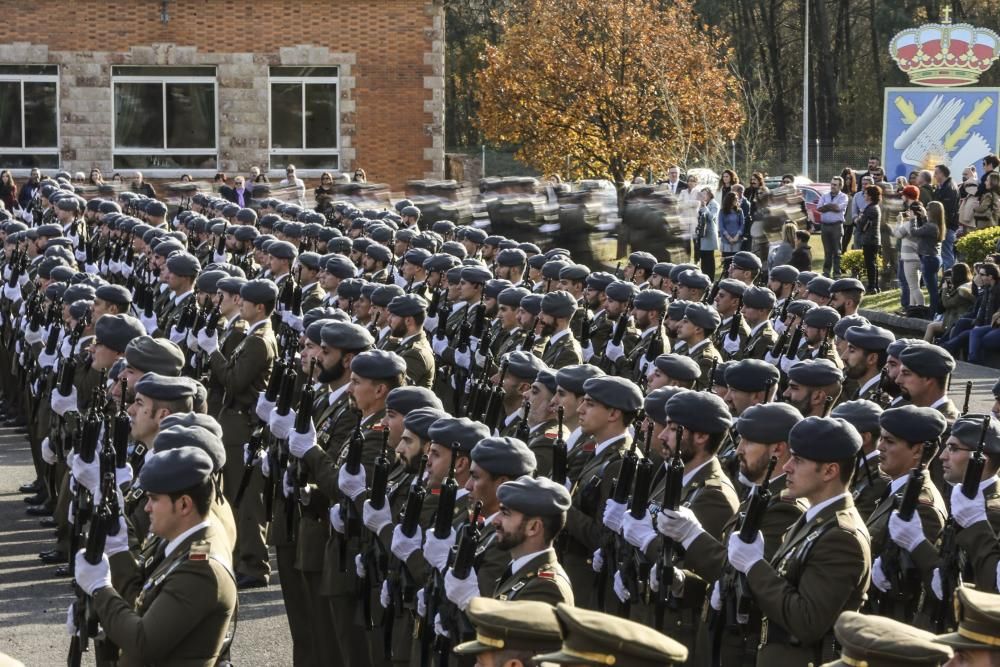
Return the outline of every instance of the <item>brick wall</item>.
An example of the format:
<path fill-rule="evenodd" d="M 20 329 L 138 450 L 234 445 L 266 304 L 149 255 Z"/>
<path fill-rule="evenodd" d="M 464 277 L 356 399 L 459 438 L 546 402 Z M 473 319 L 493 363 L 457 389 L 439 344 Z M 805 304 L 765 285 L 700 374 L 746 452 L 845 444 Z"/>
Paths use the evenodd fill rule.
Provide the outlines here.
<path fill-rule="evenodd" d="M 32 3 L 8 3 L 0 27 L 0 64 L 52 63 L 60 65 L 60 98 L 62 167 L 72 171 L 87 171 L 92 165 L 111 173 L 111 65 L 215 65 L 218 79 L 219 166 L 222 171 L 245 173 L 251 164 L 267 163 L 268 67 L 274 65 L 336 65 L 340 68 L 341 170 L 364 168 L 370 181 L 400 186 L 407 179 L 444 177 L 444 14 L 441 0 L 262 0 L 239 2 L 227 0 L 170 0 L 166 5 L 169 21 L 161 21 L 161 2 L 150 0 L 73 0 L 68 18 L 66 4 L 49 0 L 38 0 Z"/>

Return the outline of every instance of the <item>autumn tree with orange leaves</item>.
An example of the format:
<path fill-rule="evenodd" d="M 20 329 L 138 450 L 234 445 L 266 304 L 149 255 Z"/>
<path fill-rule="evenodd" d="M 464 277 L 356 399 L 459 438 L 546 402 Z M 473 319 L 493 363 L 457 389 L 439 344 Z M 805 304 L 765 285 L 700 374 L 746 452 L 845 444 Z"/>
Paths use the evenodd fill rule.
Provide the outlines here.
<path fill-rule="evenodd" d="M 489 142 L 518 146 L 517 158 L 545 173 L 561 173 L 567 177 L 606 177 L 620 185 L 650 169 L 661 174 L 670 163 L 686 164 L 697 156 L 715 155 L 738 131 L 743 121 L 738 82 L 732 79 L 728 39 L 703 25 L 688 0 L 665 2 L 643 0 L 526 0 L 520 10 L 508 16 L 503 39 L 485 52 L 485 68 L 479 73 L 479 125 Z"/>

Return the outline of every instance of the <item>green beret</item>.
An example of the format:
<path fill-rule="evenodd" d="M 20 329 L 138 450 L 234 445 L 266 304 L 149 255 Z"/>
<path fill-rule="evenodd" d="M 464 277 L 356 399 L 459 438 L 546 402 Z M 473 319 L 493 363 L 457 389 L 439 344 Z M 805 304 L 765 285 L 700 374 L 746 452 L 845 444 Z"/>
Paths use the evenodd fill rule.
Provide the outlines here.
<path fill-rule="evenodd" d="M 459 418 L 445 417 L 436 421 L 428 430 L 429 439 L 433 442 L 449 447 L 457 443 L 460 451 L 468 454 L 479 441 L 490 436 L 489 428 L 483 424 L 464 417 Z"/>
<path fill-rule="evenodd" d="M 791 452 L 796 455 L 809 460 L 819 462 L 834 462 L 853 459 L 862 446 L 862 439 L 856 428 L 844 419 L 836 418 L 811 416 L 797 423 L 790 432 L 788 441 Z"/>
<path fill-rule="evenodd" d="M 676 394 L 667 403 L 665 408 L 668 421 L 678 424 L 691 431 L 711 434 L 722 433 L 728 430 L 732 424 L 732 419 L 728 407 L 723 399 L 711 392 L 689 391 Z"/>
<path fill-rule="evenodd" d="M 736 427 L 740 435 L 745 439 L 751 442 L 763 444 L 771 444 L 788 441 L 790 431 L 802 418 L 801 413 L 794 407 L 786 403 L 766 403 L 747 407 L 737 420 Z"/>
<path fill-rule="evenodd" d="M 166 339 L 155 339 L 147 335 L 135 338 L 125 347 L 124 354 L 128 366 L 144 373 L 153 372 L 168 376 L 179 376 L 185 362 L 185 356 L 177 345 Z"/>
<path fill-rule="evenodd" d="M 155 453 L 147 458 L 139 475 L 139 486 L 147 492 L 157 494 L 167 494 L 183 491 L 204 483 L 208 481 L 214 469 L 213 461 L 206 452 L 196 446 L 183 446 Z"/>
<path fill-rule="evenodd" d="M 659 355 L 654 361 L 654 365 L 663 373 L 670 378 L 681 381 L 690 381 L 697 380 L 701 374 L 701 370 L 697 362 L 689 357 L 673 353 Z"/>
<path fill-rule="evenodd" d="M 733 363 L 725 369 L 725 385 L 736 390 L 752 393 L 765 390 L 769 382 L 772 387 L 777 386 L 781 374 L 775 366 L 758 359 L 743 359 Z"/>
<path fill-rule="evenodd" d="M 909 443 L 915 443 L 934 442 L 942 435 L 947 427 L 947 422 L 942 413 L 933 408 L 909 405 L 886 409 L 880 416 L 879 423 L 881 428 Z"/>
<path fill-rule="evenodd" d="M 883 410 L 880 405 L 869 400 L 859 399 L 841 403 L 834 407 L 829 416 L 836 418 L 841 418 L 854 425 L 860 433 L 878 433 L 880 428 L 880 420 Z"/>
<path fill-rule="evenodd" d="M 616 409 L 626 412 L 637 412 L 643 404 L 643 397 L 638 387 L 630 381 L 622 377 L 605 375 L 591 378 L 585 381 L 583 388 L 586 395 L 591 397 L 595 401 L 610 408 Z"/>
<path fill-rule="evenodd" d="M 825 358 L 807 359 L 797 362 L 789 369 L 788 374 L 789 379 L 800 385 L 811 387 L 821 387 L 843 382 L 844 378 L 842 370 L 831 361 Z"/>
<path fill-rule="evenodd" d="M 537 465 L 536 457 L 529 447 L 521 440 L 509 437 L 487 437 L 480 440 L 471 450 L 471 457 L 474 463 L 488 472 L 494 477 L 505 476 L 511 479 L 533 474 Z"/>
<path fill-rule="evenodd" d="M 497 499 L 503 506 L 531 517 L 557 516 L 567 512 L 571 504 L 570 494 L 564 486 L 544 477 L 534 478 L 526 475 L 500 485 L 497 490 Z"/>
<path fill-rule="evenodd" d="M 903 350 L 899 356 L 900 363 L 921 377 L 936 378 L 943 378 L 951 374 L 954 370 L 956 365 L 953 357 L 948 351 L 937 345 L 926 343 L 922 345 L 912 345 Z"/>

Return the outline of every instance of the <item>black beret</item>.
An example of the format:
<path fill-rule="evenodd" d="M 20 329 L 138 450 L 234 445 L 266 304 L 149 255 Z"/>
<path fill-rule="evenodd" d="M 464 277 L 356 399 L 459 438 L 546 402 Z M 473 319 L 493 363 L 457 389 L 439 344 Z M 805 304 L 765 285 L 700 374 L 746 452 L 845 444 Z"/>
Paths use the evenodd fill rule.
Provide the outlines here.
<path fill-rule="evenodd" d="M 922 345 L 912 345 L 903 350 L 899 356 L 900 363 L 921 377 L 942 378 L 952 373 L 956 365 L 953 357 L 947 350 L 937 345 L 927 343 Z"/>
<path fill-rule="evenodd" d="M 214 470 L 213 460 L 204 450 L 193 446 L 183 446 L 155 453 L 146 459 L 139 476 L 139 486 L 149 493 L 166 494 L 183 491 L 207 482 Z"/>
<path fill-rule="evenodd" d="M 809 460 L 819 462 L 835 462 L 853 459 L 862 446 L 862 439 L 856 428 L 842 418 L 821 417 L 811 416 L 797 423 L 791 430 L 788 441 L 791 452 L 796 455 Z"/>
<path fill-rule="evenodd" d="M 96 290 L 88 284 L 77 283 L 67 287 L 62 296 L 64 303 L 72 303 L 79 300 L 93 300 L 96 294 Z"/>
<path fill-rule="evenodd" d="M 542 298 L 541 309 L 545 314 L 560 318 L 569 318 L 575 313 L 577 306 L 577 301 L 569 292 L 561 290 L 546 293 Z"/>
<path fill-rule="evenodd" d="M 600 271 L 589 273 L 586 280 L 586 286 L 591 289 L 594 289 L 598 291 L 604 291 L 612 283 L 617 279 L 611 273 Z"/>
<path fill-rule="evenodd" d="M 173 239 L 167 239 L 157 242 L 153 248 L 154 254 L 165 258 L 175 253 L 185 252 L 185 248 L 180 242 Z M 159 230 L 150 230 L 151 233 Z"/>
<path fill-rule="evenodd" d="M 815 302 L 804 299 L 798 299 L 790 302 L 788 312 L 793 315 L 799 317 L 803 317 L 804 315 L 818 306 Z"/>
<path fill-rule="evenodd" d="M 529 352 L 521 350 L 516 350 L 505 355 L 504 359 L 508 364 L 508 375 L 524 380 L 532 382 L 534 381 L 539 371 L 546 367 L 539 358 Z"/>
<path fill-rule="evenodd" d="M 797 284 L 806 285 L 814 278 L 818 275 L 814 272 L 810 271 L 800 271 L 796 277 L 795 281 Z"/>
<path fill-rule="evenodd" d="M 687 306 L 693 302 L 678 299 L 678 300 L 673 301 L 668 305 L 666 317 L 670 320 L 680 322 L 684 317 Z"/>
<path fill-rule="evenodd" d="M 46 257 L 37 263 L 37 275 L 44 279 L 50 279 L 52 270 L 58 267 L 65 267 L 70 270 L 71 274 L 75 272 L 67 266 L 66 267 L 65 260 L 61 257 Z M 67 280 L 70 278 L 63 278 L 60 280 Z"/>
<path fill-rule="evenodd" d="M 855 290 L 861 291 L 862 293 L 866 291 L 866 289 L 862 282 L 856 278 L 840 278 L 832 283 L 829 289 L 830 294 L 842 291 Z"/>
<path fill-rule="evenodd" d="M 605 289 L 606 297 L 622 303 L 626 303 L 637 295 L 639 291 L 635 284 L 617 280 L 608 285 Z"/>
<path fill-rule="evenodd" d="M 577 281 L 585 281 L 590 273 L 590 269 L 586 266 L 581 264 L 569 264 L 560 269 L 558 277 L 562 280 Z"/>
<path fill-rule="evenodd" d="M 659 424 L 666 424 L 668 420 L 666 412 L 666 403 L 674 396 L 679 393 L 690 390 L 680 387 L 672 386 L 658 388 L 650 393 L 644 398 L 643 408 L 647 417 Z"/>
<path fill-rule="evenodd" d="M 522 299 L 531 293 L 526 288 L 520 287 L 509 287 L 500 292 L 497 297 L 498 302 L 500 305 L 504 305 L 516 308 L 520 305 Z"/>
<path fill-rule="evenodd" d="M 840 319 L 840 313 L 830 306 L 819 306 L 810 310 L 804 317 L 804 321 L 807 326 L 819 328 L 833 328 Z"/>
<path fill-rule="evenodd" d="M 746 288 L 743 294 L 743 305 L 750 308 L 766 310 L 771 310 L 774 306 L 776 302 L 776 296 L 769 288 L 756 286 L 755 285 Z"/>
<path fill-rule="evenodd" d="M 584 382 L 584 393 L 589 396 L 595 401 L 610 408 L 618 409 L 624 412 L 637 412 L 641 407 L 644 399 L 638 387 L 632 382 L 622 377 L 605 375 L 591 378 Z"/>
<path fill-rule="evenodd" d="M 434 423 L 440 419 L 448 417 L 448 414 L 442 409 L 424 407 L 413 410 L 405 415 L 403 422 L 404 428 L 414 433 L 422 440 L 429 440 L 429 430 Z"/>
<path fill-rule="evenodd" d="M 365 254 L 377 261 L 387 263 L 392 260 L 392 253 L 389 248 L 381 244 L 372 242 L 365 249 Z"/>
<path fill-rule="evenodd" d="M 187 398 L 193 398 L 196 392 L 194 381 L 184 376 L 167 376 L 152 372 L 147 372 L 136 382 L 135 391 L 156 400 L 172 401 Z"/>
<path fill-rule="evenodd" d="M 541 311 L 541 307 L 543 296 L 542 294 L 529 293 L 523 297 L 520 303 L 520 307 L 530 314 L 535 315 L 539 315 Z"/>
<path fill-rule="evenodd" d="M 887 355 L 891 357 L 899 358 L 903 351 L 913 345 L 927 345 L 926 341 L 921 339 L 905 338 L 899 338 L 887 347 Z"/>
<path fill-rule="evenodd" d="M 666 293 L 656 289 L 646 289 L 638 293 L 633 300 L 633 304 L 634 308 L 644 310 L 664 311 L 666 307 L 668 296 Z"/>
<path fill-rule="evenodd" d="M 468 266 L 461 269 L 461 279 L 467 282 L 472 283 L 484 284 L 485 283 L 492 278 L 492 274 L 485 268 L 477 266 Z"/>
<path fill-rule="evenodd" d="M 238 227 L 237 227 L 233 233 L 234 238 L 238 241 L 245 242 L 251 242 L 259 236 L 258 230 L 254 227 L 250 225 L 243 225 Z"/>
<path fill-rule="evenodd" d="M 762 263 L 759 257 L 748 251 L 739 251 L 733 255 L 732 264 L 738 268 L 748 270 L 758 270 L 762 267 Z"/>
<path fill-rule="evenodd" d="M 499 252 L 496 257 L 496 261 L 499 266 L 524 267 L 526 262 L 526 254 L 521 250 L 517 248 L 507 248 Z"/>
<path fill-rule="evenodd" d="M 357 276 L 357 268 L 349 258 L 343 255 L 336 254 L 326 259 L 325 270 L 329 273 L 343 279 L 351 278 Z"/>
<path fill-rule="evenodd" d="M 421 296 L 414 294 L 408 294 L 406 295 L 396 296 L 388 303 L 388 309 L 391 314 L 402 317 L 415 316 L 426 312 L 428 305 L 427 301 Z"/>
<path fill-rule="evenodd" d="M 274 282 L 268 279 L 254 279 L 246 282 L 240 289 L 240 298 L 255 304 L 263 304 L 272 301 L 276 301 L 278 294 L 278 289 Z"/>
<path fill-rule="evenodd" d="M 124 286 L 107 284 L 97 288 L 95 292 L 95 297 L 109 303 L 117 304 L 121 306 L 126 306 L 131 303 L 132 295 Z"/>
<path fill-rule="evenodd" d="M 841 403 L 834 407 L 830 414 L 831 417 L 840 418 L 852 424 L 861 433 L 879 433 L 879 419 L 883 411 L 880 405 L 869 400 L 859 399 Z"/>
<path fill-rule="evenodd" d="M 654 361 L 655 366 L 662 372 L 669 377 L 681 381 L 693 381 L 700 377 L 701 371 L 698 363 L 689 357 L 673 353 L 659 355 Z"/>
<path fill-rule="evenodd" d="M 825 358 L 806 359 L 793 364 L 788 372 L 788 377 L 798 384 L 810 387 L 820 387 L 842 382 L 844 378 L 843 373 L 833 362 Z"/>
<path fill-rule="evenodd" d="M 80 201 L 75 196 L 67 196 L 65 197 L 60 197 L 56 203 L 56 207 L 63 211 L 78 213 L 81 211 Z"/>
<path fill-rule="evenodd" d="M 353 300 L 359 299 L 362 295 L 362 289 L 367 283 L 361 279 L 353 278 L 342 279 L 337 288 L 337 296 L 342 299 Z"/>
<path fill-rule="evenodd" d="M 52 282 L 45 288 L 45 297 L 50 300 L 61 299 L 68 286 L 65 282 Z"/>
<path fill-rule="evenodd" d="M 484 291 L 484 297 L 488 299 L 496 299 L 502 291 L 513 286 L 513 285 L 509 280 L 501 279 L 491 279 L 485 284 Z"/>
<path fill-rule="evenodd" d="M 796 282 L 799 274 L 799 270 L 793 266 L 789 265 L 779 265 L 770 269 L 769 276 L 770 279 L 784 284 L 791 284 Z"/>
<path fill-rule="evenodd" d="M 157 200 L 153 200 L 146 205 L 145 211 L 147 215 L 155 217 L 164 217 L 167 213 L 167 206 L 163 203 Z"/>
<path fill-rule="evenodd" d="M 374 339 L 369 331 L 363 326 L 349 322 L 334 321 L 324 325 L 321 333 L 323 344 L 332 348 L 351 351 L 369 349 L 374 343 Z"/>
<path fill-rule="evenodd" d="M 486 232 L 480 229 L 470 227 L 465 230 L 464 238 L 474 244 L 483 244 L 487 236 Z"/>
<path fill-rule="evenodd" d="M 62 227 L 57 224 L 43 224 L 36 228 L 37 237 L 58 237 L 62 236 Z"/>
<path fill-rule="evenodd" d="M 403 375 L 406 370 L 406 363 L 397 353 L 380 350 L 369 350 L 356 355 L 351 362 L 351 371 L 362 378 L 371 379 L 390 379 Z"/>
<path fill-rule="evenodd" d="M 846 335 L 847 330 L 853 327 L 866 326 L 871 323 L 864 317 L 857 314 L 850 315 L 847 315 L 841 318 L 834 327 L 834 333 L 837 338 L 844 339 Z"/>
<path fill-rule="evenodd" d="M 487 471 L 494 478 L 504 476 L 511 478 L 516 478 L 534 473 L 537 463 L 535 455 L 524 442 L 518 439 L 509 437 L 488 437 L 479 441 L 471 451 L 471 458 L 479 467 Z"/>
<path fill-rule="evenodd" d="M 555 394 L 557 389 L 556 370 L 547 367 L 543 367 L 536 375 L 534 382 L 543 385 L 551 394 Z"/>
<path fill-rule="evenodd" d="M 1000 454 L 1000 424 L 994 416 L 976 413 L 969 413 L 956 420 L 951 428 L 950 435 L 959 440 L 962 444 L 971 449 L 977 448 L 981 438 L 984 419 L 989 418 L 984 445 L 984 451 L 988 454 Z"/>
<path fill-rule="evenodd" d="M 869 351 L 884 351 L 891 343 L 895 341 L 895 336 L 891 331 L 874 325 L 868 325 L 864 326 L 855 326 L 850 328 L 846 331 L 845 338 L 847 342 L 856 347 Z"/>
<path fill-rule="evenodd" d="M 628 260 L 629 263 L 638 268 L 642 268 L 650 272 L 651 272 L 657 261 L 654 255 L 648 252 L 642 251 L 636 251 L 629 255 Z"/>
<path fill-rule="evenodd" d="M 393 299 L 404 296 L 405 292 L 401 287 L 395 284 L 382 285 L 376 284 L 370 296 L 370 298 L 374 306 L 387 307 Z"/>
<path fill-rule="evenodd" d="M 297 255 L 297 251 L 294 245 L 286 241 L 273 240 L 267 247 L 266 252 L 271 256 L 279 259 L 294 260 Z"/>
<path fill-rule="evenodd" d="M 677 282 L 681 273 L 688 270 L 698 271 L 699 269 L 698 265 L 687 263 L 681 263 L 673 266 L 670 271 L 669 277 L 673 282 Z"/>
<path fill-rule="evenodd" d="M 721 318 L 719 314 L 715 309 L 708 305 L 700 302 L 692 302 L 686 307 L 684 318 L 699 327 L 705 330 L 706 333 L 711 333 L 715 331 L 721 323 Z"/>
<path fill-rule="evenodd" d="M 230 294 L 239 295 L 243 286 L 247 283 L 247 279 L 237 276 L 229 276 L 218 280 L 216 284 L 217 290 L 225 291 Z"/>
<path fill-rule="evenodd" d="M 724 290 L 737 297 L 742 297 L 747 289 L 747 285 L 743 282 L 732 278 L 725 278 L 719 281 L 718 286 L 720 290 Z"/>
<path fill-rule="evenodd" d="M 425 261 L 432 256 L 429 250 L 422 248 L 411 248 L 405 252 L 403 256 L 404 261 L 415 265 L 419 267 L 422 267 Z"/>
<path fill-rule="evenodd" d="M 72 319 L 76 320 L 80 320 L 85 317 L 89 318 L 92 312 L 93 304 L 93 300 L 77 300 L 69 304 L 69 314 Z"/>
<path fill-rule="evenodd" d="M 653 268 L 653 274 L 661 276 L 665 278 L 669 278 L 671 270 L 673 269 L 675 265 L 671 263 L 665 262 L 658 262 Z"/>
<path fill-rule="evenodd" d="M 403 207 L 399 212 L 401 216 L 410 217 L 420 217 L 420 210 L 418 207 L 411 204 Z"/>
<path fill-rule="evenodd" d="M 455 223 L 449 220 L 440 220 L 435 222 L 431 226 L 431 230 L 439 234 L 449 234 L 453 233 L 456 227 Z"/>
<path fill-rule="evenodd" d="M 557 386 L 578 396 L 585 395 L 584 385 L 586 381 L 592 378 L 604 376 L 605 372 L 596 366 L 591 364 L 579 364 L 566 366 L 556 371 L 556 380 Z"/>
<path fill-rule="evenodd" d="M 705 290 L 711 285 L 711 281 L 708 276 L 696 270 L 689 269 L 681 272 L 675 282 L 680 286 L 695 289 Z"/>
<path fill-rule="evenodd" d="M 185 361 L 185 355 L 177 345 L 166 339 L 155 339 L 147 335 L 132 339 L 125 348 L 124 353 L 128 366 L 142 372 L 153 372 L 169 376 L 179 376 Z"/>
<path fill-rule="evenodd" d="M 257 216 L 256 212 L 248 208 L 241 208 L 235 215 L 236 219 L 246 225 L 254 225 L 257 220 Z"/>
<path fill-rule="evenodd" d="M 465 453 L 471 452 L 478 442 L 490 436 L 489 428 L 485 425 L 465 417 L 458 418 L 450 417 L 445 417 L 436 421 L 428 430 L 429 439 L 434 442 L 449 447 L 458 442 L 459 450 Z"/>
<path fill-rule="evenodd" d="M 935 442 L 944 432 L 947 427 L 947 422 L 943 414 L 934 408 L 908 405 L 886 409 L 880 416 L 879 423 L 881 428 L 909 443 Z"/>
<path fill-rule="evenodd" d="M 807 292 L 813 293 L 825 298 L 830 297 L 830 288 L 833 284 L 833 280 L 824 276 L 814 276 L 806 285 Z"/>
<path fill-rule="evenodd" d="M 468 252 L 464 245 L 456 241 L 449 241 L 441 244 L 441 253 L 449 255 L 461 260 L 467 258 Z"/>
<path fill-rule="evenodd" d="M 385 408 L 405 415 L 411 411 L 421 408 L 433 408 L 439 410 L 443 409 L 442 402 L 435 393 L 426 387 L 408 386 L 401 386 L 393 389 L 386 395 Z"/>
<path fill-rule="evenodd" d="M 665 408 L 668 421 L 678 424 L 691 431 L 712 434 L 724 432 L 732 426 L 732 418 L 724 400 L 714 393 L 706 392 L 687 391 L 678 393 L 667 402 Z"/>
<path fill-rule="evenodd" d="M 535 478 L 525 475 L 513 481 L 507 482 L 499 486 L 497 490 L 497 500 L 506 507 L 530 517 L 543 516 L 557 516 L 567 512 L 571 504 L 571 496 L 564 486 L 544 477 Z"/>
<path fill-rule="evenodd" d="M 758 359 L 745 359 L 734 362 L 727 367 L 725 373 L 725 380 L 726 386 L 741 391 L 751 393 L 765 390 L 769 382 L 772 387 L 777 386 L 780 377 L 780 373 L 777 367 Z"/>
<path fill-rule="evenodd" d="M 120 353 L 125 351 L 131 341 L 145 335 L 145 330 L 139 320 L 127 314 L 106 314 L 98 319 L 95 325 L 95 340 L 99 344 Z"/>
<path fill-rule="evenodd" d="M 229 274 L 224 271 L 216 269 L 203 271 L 195 281 L 195 287 L 200 292 L 208 294 L 215 294 L 218 290 L 218 282 L 223 279 L 228 278 Z"/>
<path fill-rule="evenodd" d="M 736 426 L 740 436 L 748 441 L 761 444 L 770 444 L 788 441 L 790 430 L 803 418 L 800 412 L 794 407 L 786 403 L 766 403 L 747 407 L 737 420 Z"/>
<path fill-rule="evenodd" d="M 301 253 L 298 257 L 298 262 L 302 265 L 312 270 L 318 270 L 320 267 L 321 256 L 315 252 L 309 251 Z"/>
<path fill-rule="evenodd" d="M 545 255 L 538 254 L 528 257 L 527 262 L 528 267 L 539 270 L 549 261 Z"/>
<path fill-rule="evenodd" d="M 710 380 L 713 386 L 725 387 L 728 388 L 726 376 L 728 369 L 737 362 L 733 361 L 725 361 L 714 365 L 714 371 Z"/>
<path fill-rule="evenodd" d="M 198 423 L 184 424 L 179 422 L 164 426 L 167 421 L 166 417 L 161 423 L 161 427 L 153 442 L 153 449 L 157 454 L 181 448 L 197 448 L 206 454 L 212 462 L 212 471 L 216 472 L 222 469 L 226 461 L 226 454 L 220 433 L 202 426 Z"/>

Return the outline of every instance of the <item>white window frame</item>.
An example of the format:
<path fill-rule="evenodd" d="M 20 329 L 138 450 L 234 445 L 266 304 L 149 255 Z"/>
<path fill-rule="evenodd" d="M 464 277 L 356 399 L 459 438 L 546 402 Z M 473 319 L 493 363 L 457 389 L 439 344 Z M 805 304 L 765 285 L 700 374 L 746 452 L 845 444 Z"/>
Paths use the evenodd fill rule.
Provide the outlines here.
<path fill-rule="evenodd" d="M 0 82 L 8 83 L 15 82 L 20 84 L 21 147 L 6 147 L 0 146 L 0 153 L 7 154 L 28 155 L 32 154 L 57 155 L 57 167 L 47 167 L 41 168 L 42 172 L 61 169 L 61 126 L 59 109 L 60 105 L 60 87 L 59 72 L 58 67 L 56 73 L 51 75 L 35 74 L 12 74 L 0 73 Z M 45 147 L 31 148 L 25 147 L 26 134 L 24 95 L 24 84 L 34 82 L 56 83 L 56 126 L 57 134 L 55 147 Z M 10 170 L 14 177 L 24 177 L 30 174 L 32 168 L 18 168 Z"/>
<path fill-rule="evenodd" d="M 321 67 L 337 67 L 338 75 L 334 77 L 290 76 L 269 75 L 267 88 L 268 130 L 268 147 L 269 163 L 268 176 L 272 179 L 285 177 L 285 164 L 275 165 L 272 156 L 279 155 L 337 155 L 338 169 L 324 168 L 308 169 L 296 167 L 297 178 L 315 178 L 326 172 L 341 173 L 343 165 L 341 155 L 342 144 L 340 102 L 341 87 L 339 74 L 340 70 L 339 66 L 331 65 Z M 276 148 L 272 145 L 273 136 L 272 127 L 273 118 L 272 111 L 272 83 L 297 83 L 301 85 L 301 106 L 304 115 L 306 107 L 306 85 L 334 85 L 336 90 L 336 148 L 315 148 L 290 149 Z M 307 147 L 306 123 L 303 115 L 302 128 L 302 145 Z"/>
<path fill-rule="evenodd" d="M 112 163 L 113 171 L 140 171 L 146 176 L 154 178 L 167 178 L 187 174 L 193 177 L 210 177 L 218 173 L 220 133 L 220 122 L 219 93 L 217 76 L 172 75 L 166 74 L 161 76 L 139 75 L 113 75 L 111 81 L 111 133 Z M 115 103 L 115 86 L 119 83 L 161 83 L 161 99 L 163 107 L 163 136 L 165 145 L 167 138 L 167 105 L 166 84 L 178 83 L 212 84 L 213 88 L 215 114 L 214 123 L 214 135 L 215 149 L 170 149 L 165 147 L 160 149 L 148 148 L 121 148 L 117 147 L 115 121 L 116 114 Z M 215 156 L 216 168 L 202 169 L 175 168 L 171 169 L 148 169 L 119 166 L 114 163 L 117 155 L 154 155 L 172 156 L 176 155 Z"/>

